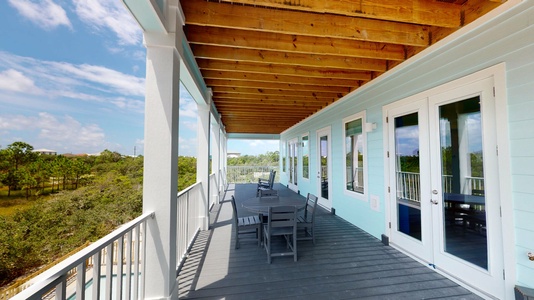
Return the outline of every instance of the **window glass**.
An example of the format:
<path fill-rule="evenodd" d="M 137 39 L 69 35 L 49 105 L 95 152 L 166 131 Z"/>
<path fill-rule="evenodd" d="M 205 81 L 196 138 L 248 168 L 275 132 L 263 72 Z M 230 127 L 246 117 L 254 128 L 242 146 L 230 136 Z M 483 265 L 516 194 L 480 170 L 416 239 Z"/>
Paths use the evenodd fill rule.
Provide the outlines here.
<path fill-rule="evenodd" d="M 308 135 L 304 135 L 303 137 L 302 135 L 302 174 L 303 178 L 309 179 L 309 137 Z"/>
<path fill-rule="evenodd" d="M 346 190 L 364 194 L 364 151 L 363 153 L 364 146 L 363 123 L 361 118 L 359 118 L 345 123 L 345 152 L 346 156 L 345 160 L 346 178 Z"/>
<path fill-rule="evenodd" d="M 284 142 L 282 145 L 283 150 L 282 148 L 282 156 L 283 154 L 282 161 L 282 172 L 286 172 L 286 158 L 287 154 L 285 150 L 286 149 L 286 145 Z"/>

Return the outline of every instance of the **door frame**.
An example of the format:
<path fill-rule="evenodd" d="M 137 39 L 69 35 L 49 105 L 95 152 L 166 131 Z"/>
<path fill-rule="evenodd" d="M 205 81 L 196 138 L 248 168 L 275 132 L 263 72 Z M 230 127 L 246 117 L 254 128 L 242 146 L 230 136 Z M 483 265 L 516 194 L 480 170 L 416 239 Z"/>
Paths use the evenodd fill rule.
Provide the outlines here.
<path fill-rule="evenodd" d="M 514 299 L 514 287 L 516 283 L 516 263 L 513 212 L 510 152 L 509 127 L 507 108 L 506 73 L 505 62 L 496 65 L 427 90 L 383 106 L 382 111 L 383 124 L 386 124 L 386 118 L 390 109 L 396 106 L 407 105 L 419 99 L 431 97 L 488 78 L 492 78 L 494 85 L 494 101 L 496 132 L 496 139 L 498 147 L 497 163 L 499 172 L 499 196 L 501 204 L 501 235 L 502 241 L 503 265 L 504 299 Z M 389 181 L 391 172 L 386 151 L 389 149 L 388 126 L 384 125 L 383 129 L 384 173 L 384 194 L 387 200 L 385 204 L 385 231 L 387 236 L 392 236 L 391 215 L 394 210 L 390 201 Z M 478 294 L 487 297 L 487 295 L 456 278 L 438 269 L 436 271 L 461 284 L 465 287 Z M 425 263 L 411 253 L 392 244 L 396 248 L 410 256 Z"/>
<path fill-rule="evenodd" d="M 419 162 L 420 175 L 419 188 L 420 192 L 421 230 L 421 241 L 396 231 L 398 219 L 395 213 L 397 203 L 394 186 L 389 185 L 392 182 L 396 182 L 396 174 L 395 149 L 395 143 L 390 144 L 389 141 L 395 141 L 394 123 L 397 116 L 405 116 L 410 114 L 417 113 L 418 117 L 419 137 L 428 136 L 428 102 L 426 98 L 414 98 L 408 103 L 403 103 L 403 105 L 395 105 L 395 103 L 389 106 L 385 114 L 387 118 L 384 128 L 387 130 L 387 134 L 384 138 L 388 140 L 388 148 L 385 148 L 386 154 L 386 159 L 385 164 L 388 164 L 390 172 L 386 173 L 386 184 L 391 192 L 387 194 L 386 202 L 389 206 L 390 212 L 387 217 L 389 219 L 387 228 L 389 229 L 388 235 L 391 237 L 391 243 L 428 263 L 433 260 L 432 245 L 433 240 L 431 226 L 432 219 L 428 212 L 430 211 L 430 193 L 425 191 L 430 191 L 431 184 L 430 177 L 430 152 L 427 141 L 419 138 L 419 157 L 426 157 L 428 160 L 420 159 Z"/>
<path fill-rule="evenodd" d="M 322 207 L 331 212 L 332 206 L 332 141 L 331 126 L 327 126 L 316 131 L 316 156 L 317 184 L 317 188 L 318 204 Z M 322 185 L 320 171 L 321 173 L 321 168 L 320 137 L 325 135 L 328 137 L 327 144 L 328 158 L 327 162 L 328 182 L 328 199 L 323 198 L 321 193 L 322 189 Z"/>

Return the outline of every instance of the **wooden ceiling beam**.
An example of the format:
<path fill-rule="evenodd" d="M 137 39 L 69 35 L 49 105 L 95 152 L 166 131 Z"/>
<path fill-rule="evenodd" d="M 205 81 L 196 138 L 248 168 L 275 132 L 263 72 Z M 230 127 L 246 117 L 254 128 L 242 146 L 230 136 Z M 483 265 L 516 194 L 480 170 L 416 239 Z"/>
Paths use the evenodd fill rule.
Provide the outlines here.
<path fill-rule="evenodd" d="M 231 118 L 232 117 L 251 116 L 258 117 L 262 116 L 266 117 L 270 117 L 275 124 L 278 118 L 289 117 L 293 118 L 294 123 L 295 122 L 312 114 L 316 111 L 306 111 L 300 110 L 297 115 L 296 112 L 287 112 L 285 113 L 281 111 L 268 111 L 252 112 L 249 110 L 245 110 L 234 109 L 228 110 L 221 112 L 221 115 Z"/>
<path fill-rule="evenodd" d="M 198 58 L 197 63 L 201 70 L 219 70 L 238 71 L 254 73 L 263 73 L 300 76 L 307 77 L 332 78 L 342 78 L 349 79 L 370 81 L 372 76 L 370 71 L 364 71 L 350 70 L 339 68 L 321 68 L 290 65 L 281 65 L 235 61 L 228 61 L 204 59 Z"/>
<path fill-rule="evenodd" d="M 279 8 L 319 13 L 337 14 L 348 16 L 369 18 L 434 26 L 445 27 L 456 27 L 460 26 L 460 7 L 446 3 L 434 1 L 420 0 L 376 0 L 356 1 L 334 0 L 257 0 L 218 0 L 216 1 L 244 4 L 274 8 Z"/>
<path fill-rule="evenodd" d="M 241 123 L 253 121 L 257 123 L 258 122 L 264 121 L 268 122 L 272 122 L 273 119 L 272 116 L 251 116 L 253 117 L 245 116 L 233 116 L 232 118 L 232 122 L 241 122 Z M 288 117 L 280 116 L 282 117 L 278 117 L 275 119 L 283 124 L 287 123 L 288 124 L 295 121 L 295 117 Z M 229 118 L 226 116 L 222 116 L 223 120 L 225 119 L 223 118 Z"/>
<path fill-rule="evenodd" d="M 202 26 L 186 25 L 185 30 L 188 41 L 193 44 L 218 45 L 239 48 L 279 51 L 309 54 L 331 55 L 353 57 L 380 59 L 402 61 L 406 59 L 403 45 L 398 45 L 341 39 L 337 38 L 302 36 L 275 33 L 212 27 Z"/>
<path fill-rule="evenodd" d="M 227 95 L 238 95 L 244 97 L 248 95 L 267 96 L 276 96 L 300 98 L 301 97 L 321 99 L 324 98 L 340 98 L 347 94 L 347 93 L 316 92 L 298 91 L 293 91 L 285 90 L 281 91 L 276 89 L 257 89 L 251 88 L 229 87 L 218 87 L 213 87 L 213 94 L 218 96 Z"/>
<path fill-rule="evenodd" d="M 298 107 L 321 108 L 327 105 L 336 100 L 326 101 L 310 100 L 310 101 L 305 100 L 301 100 L 297 101 L 296 100 L 272 99 L 222 99 L 218 98 L 217 107 L 222 107 L 239 106 L 243 107 L 247 106 L 251 107 L 261 107 L 265 105 L 278 105 L 282 107 L 291 106 L 288 108 Z"/>
<path fill-rule="evenodd" d="M 333 86 L 319 86 L 309 85 L 291 84 L 279 83 L 259 82 L 249 81 L 227 80 L 210 79 L 206 79 L 205 82 L 208 87 L 222 86 L 225 87 L 238 87 L 251 88 L 268 89 L 289 90 L 297 91 L 320 92 L 325 92 L 346 93 L 350 92 L 350 88 L 346 88 Z"/>
<path fill-rule="evenodd" d="M 316 97 L 304 96 L 296 96 L 274 95 L 268 95 L 246 94 L 222 93 L 214 93 L 212 98 L 222 101 L 232 100 L 233 101 L 243 101 L 247 100 L 252 102 L 261 101 L 277 101 L 281 103 L 292 103 L 296 104 L 301 103 L 330 103 L 340 98 L 338 97 L 320 98 Z"/>
<path fill-rule="evenodd" d="M 362 18 L 328 14 L 323 14 L 267 8 L 259 6 L 235 5 L 230 3 L 210 2 L 203 0 L 189 0 L 180 2 L 186 17 L 186 24 L 191 24 L 203 26 L 210 26 L 290 34 L 311 36 L 341 38 L 382 43 L 386 43 L 417 46 L 425 47 L 429 45 L 429 36 L 426 26 Z"/>
<path fill-rule="evenodd" d="M 316 55 L 297 53 L 285 53 L 274 51 L 244 49 L 225 47 L 202 45 L 191 45 L 192 50 L 196 58 L 214 59 L 232 61 L 237 61 L 298 66 L 302 66 L 328 68 L 337 68 L 367 71 L 376 71 L 383 72 L 387 71 L 387 60 L 335 56 L 325 55 Z"/>
<path fill-rule="evenodd" d="M 205 79 L 239 80 L 244 80 L 264 82 L 278 82 L 314 85 L 340 86 L 345 87 L 357 86 L 360 82 L 357 80 L 324 78 L 301 77 L 297 76 L 279 75 L 264 74 L 243 72 L 225 71 L 221 71 L 203 70 L 202 74 Z"/>

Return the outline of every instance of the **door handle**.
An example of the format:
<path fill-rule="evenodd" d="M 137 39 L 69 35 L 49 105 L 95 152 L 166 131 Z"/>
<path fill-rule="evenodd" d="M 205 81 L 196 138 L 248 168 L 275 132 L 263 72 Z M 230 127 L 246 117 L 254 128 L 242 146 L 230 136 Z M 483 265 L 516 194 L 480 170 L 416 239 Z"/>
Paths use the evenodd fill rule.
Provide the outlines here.
<path fill-rule="evenodd" d="M 435 200 L 431 199 L 430 202 L 435 205 L 438 205 L 438 200 Z"/>

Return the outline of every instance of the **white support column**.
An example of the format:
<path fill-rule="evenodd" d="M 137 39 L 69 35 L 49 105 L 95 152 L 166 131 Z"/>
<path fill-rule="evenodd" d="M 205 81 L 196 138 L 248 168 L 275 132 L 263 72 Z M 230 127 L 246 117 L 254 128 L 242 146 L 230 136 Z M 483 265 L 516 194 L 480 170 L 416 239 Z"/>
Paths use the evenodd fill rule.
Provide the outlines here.
<path fill-rule="evenodd" d="M 226 188 L 227 180 L 227 137 L 226 132 L 224 128 L 223 127 L 221 131 L 222 135 L 221 144 L 222 148 L 221 161 L 221 166 L 223 178 L 223 182 L 224 186 L 221 188 L 225 189 Z"/>
<path fill-rule="evenodd" d="M 209 187 L 211 188 L 212 199 L 213 203 L 219 203 L 220 187 L 220 154 L 221 150 L 220 143 L 220 135 L 221 129 L 219 123 L 219 119 L 216 118 L 213 127 L 214 145 L 212 153 L 212 171 L 215 175 L 215 183 L 213 187 Z"/>
<path fill-rule="evenodd" d="M 201 212 L 202 211 L 206 214 L 198 218 L 204 218 L 202 230 L 207 230 L 209 226 L 209 174 L 210 125 L 210 107 L 211 99 L 207 100 L 208 105 L 197 105 L 198 113 L 198 128 L 197 137 L 198 141 L 197 166 L 197 181 L 202 183 L 202 195 L 203 199 Z"/>
<path fill-rule="evenodd" d="M 176 36 L 172 34 L 145 33 L 145 41 L 147 45 L 146 86 L 145 113 L 144 177 L 143 194 L 143 211 L 155 211 L 155 217 L 147 222 L 147 235 L 143 238 L 146 246 L 145 269 L 145 299 L 178 299 L 178 286 L 176 280 L 176 272 L 177 260 L 176 256 L 177 196 L 177 185 L 178 175 L 177 168 L 179 127 L 179 90 L 180 58 L 175 46 Z"/>

